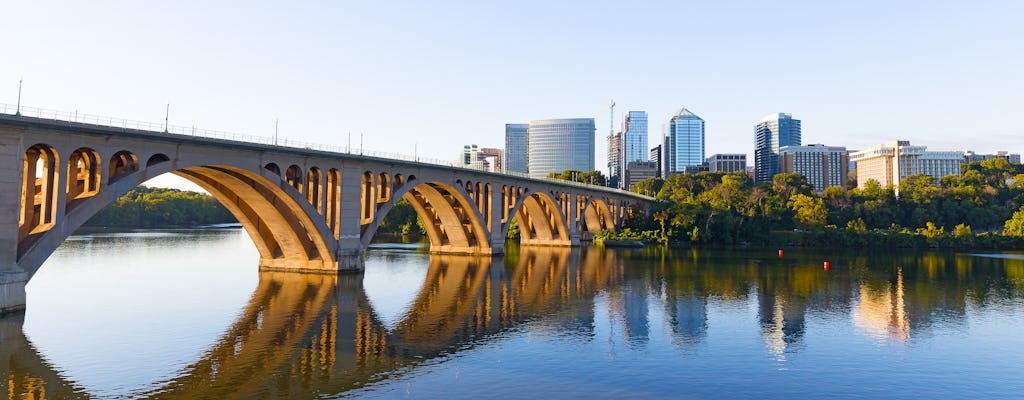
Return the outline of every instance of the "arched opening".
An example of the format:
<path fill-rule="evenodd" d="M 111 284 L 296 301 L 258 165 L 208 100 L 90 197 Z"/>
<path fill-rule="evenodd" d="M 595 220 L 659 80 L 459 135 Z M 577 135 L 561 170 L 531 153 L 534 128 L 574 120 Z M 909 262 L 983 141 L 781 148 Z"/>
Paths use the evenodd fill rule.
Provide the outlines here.
<path fill-rule="evenodd" d="M 390 200 L 391 193 L 390 180 L 388 174 L 383 172 L 379 174 L 377 182 L 377 203 L 384 203 Z"/>
<path fill-rule="evenodd" d="M 375 208 L 375 195 L 374 174 L 368 171 L 365 171 L 362 177 L 361 216 L 361 225 L 370 224 L 373 220 Z"/>
<path fill-rule="evenodd" d="M 137 157 L 133 153 L 126 151 L 119 151 L 112 156 L 109 165 L 108 184 L 115 182 L 122 177 L 135 172 L 139 169 Z"/>
<path fill-rule="evenodd" d="M 69 210 L 79 203 L 78 200 L 94 196 L 100 192 L 101 172 L 100 157 L 97 151 L 87 148 L 81 148 L 76 150 L 69 156 L 67 180 L 67 205 L 66 209 Z"/>
<path fill-rule="evenodd" d="M 323 214 L 324 209 L 322 189 L 323 189 L 322 176 L 321 170 L 316 167 L 312 167 L 307 171 L 306 178 L 306 193 L 305 193 L 307 201 L 316 208 L 317 212 Z"/>
<path fill-rule="evenodd" d="M 51 146 L 43 144 L 36 144 L 28 149 L 24 156 L 22 170 L 21 209 L 19 215 L 19 230 L 18 257 L 20 258 L 25 247 L 31 245 L 29 237 L 48 230 L 53 227 L 57 216 L 58 167 L 60 164 L 56 150 Z"/>
<path fill-rule="evenodd" d="M 390 201 L 377 210 L 379 223 L 364 225 L 363 241 L 367 246 L 378 231 L 393 233 L 397 227 L 391 225 L 395 223 L 408 225 L 419 220 L 417 231 L 420 225 L 429 240 L 431 252 L 454 253 L 490 254 L 491 248 L 483 220 L 472 199 L 464 196 L 459 188 L 439 182 L 428 182 L 414 186 L 409 184 L 414 177 L 410 176 L 405 186 L 404 192 L 395 192 Z M 411 209 L 405 208 L 407 204 Z M 410 215 L 409 210 L 415 214 Z"/>
<path fill-rule="evenodd" d="M 324 192 L 326 197 L 325 212 L 325 220 L 335 239 L 338 239 L 340 231 L 341 190 L 341 174 L 338 169 L 332 168 L 327 171 L 325 190 Z"/>
<path fill-rule="evenodd" d="M 285 171 L 285 179 L 288 185 L 293 187 L 297 191 L 303 194 L 304 176 L 302 168 L 296 165 L 292 165 Z"/>
<path fill-rule="evenodd" d="M 593 234 L 603 230 L 615 231 L 615 220 L 612 213 L 607 203 L 599 199 L 595 199 L 585 206 L 583 213 L 583 217 L 580 223 L 580 231 Z"/>
<path fill-rule="evenodd" d="M 147 168 L 157 164 L 165 162 L 170 161 L 169 157 L 163 154 L 157 153 L 150 157 L 147 161 L 146 166 Z"/>
<path fill-rule="evenodd" d="M 281 176 L 281 170 L 279 166 L 275 163 L 271 162 L 272 163 L 267 163 L 264 167 L 264 169 L 270 171 L 279 177 Z"/>
<path fill-rule="evenodd" d="M 568 228 L 564 218 L 560 213 L 557 203 L 547 194 L 539 193 L 532 193 L 525 197 L 515 215 L 520 231 L 522 245 L 530 245 L 568 246 L 572 244 L 568 234 Z"/>

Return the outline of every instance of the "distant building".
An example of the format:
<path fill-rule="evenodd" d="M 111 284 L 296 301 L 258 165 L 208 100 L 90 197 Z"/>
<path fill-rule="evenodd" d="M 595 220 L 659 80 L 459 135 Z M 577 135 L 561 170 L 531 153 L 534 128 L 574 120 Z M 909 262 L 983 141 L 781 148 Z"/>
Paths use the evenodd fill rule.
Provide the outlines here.
<path fill-rule="evenodd" d="M 793 118 L 791 114 L 785 113 L 776 113 L 763 118 L 755 125 L 755 149 L 754 153 L 755 159 L 755 182 L 770 182 L 775 174 L 779 173 L 779 148 L 786 146 L 801 146 L 801 121 Z"/>
<path fill-rule="evenodd" d="M 635 184 L 646 179 L 654 178 L 658 176 L 657 163 L 650 161 L 632 161 L 627 164 L 626 172 L 624 178 L 623 189 L 628 190 Z"/>
<path fill-rule="evenodd" d="M 996 158 L 1002 158 L 1007 160 L 1013 164 L 1021 164 L 1021 158 L 1020 154 L 1009 153 L 1006 151 L 999 151 L 994 154 L 977 154 L 972 151 L 966 151 L 964 154 L 964 163 L 978 162 Z"/>
<path fill-rule="evenodd" d="M 485 171 L 496 172 L 502 171 L 501 167 L 502 163 L 502 150 L 494 148 L 480 148 L 475 144 L 464 146 L 460 159 L 460 163 L 462 166 Z"/>
<path fill-rule="evenodd" d="M 663 146 L 659 144 L 659 145 L 655 147 L 650 149 L 649 154 L 649 161 L 656 162 L 658 170 L 657 173 L 657 177 L 663 177 L 663 163 L 662 150 Z"/>
<path fill-rule="evenodd" d="M 706 159 L 709 171 L 714 172 L 724 172 L 745 171 L 747 167 L 746 162 L 746 154 L 714 154 Z"/>
<path fill-rule="evenodd" d="M 687 166 L 682 172 L 689 174 L 695 174 L 701 172 L 709 172 L 709 165 L 705 162 L 700 163 L 702 164 Z"/>
<path fill-rule="evenodd" d="M 528 128 L 528 173 L 530 177 L 541 178 L 545 177 L 552 172 L 559 173 L 566 170 L 593 171 L 595 166 L 595 123 L 593 118 L 577 118 L 575 119 L 552 119 L 531 121 Z"/>
<path fill-rule="evenodd" d="M 845 147 L 833 146 L 827 146 L 820 144 L 813 144 L 805 146 L 784 146 L 779 149 L 779 173 L 798 173 L 804 176 L 809 184 L 818 192 L 823 192 L 826 188 L 835 186 L 845 188 L 849 170 L 849 156 Z"/>
<path fill-rule="evenodd" d="M 705 121 L 685 108 L 680 108 L 678 112 L 672 117 L 664 129 L 664 150 L 665 177 L 675 173 L 685 172 L 687 167 L 700 166 L 705 160 Z"/>
<path fill-rule="evenodd" d="M 527 144 L 528 124 L 505 124 L 505 142 L 503 167 L 509 172 L 528 173 L 528 151 Z"/>
<path fill-rule="evenodd" d="M 857 176 L 858 188 L 863 188 L 868 180 L 875 180 L 884 187 L 891 185 L 897 190 L 901 181 L 907 177 L 920 174 L 932 175 L 938 182 L 944 176 L 952 175 L 960 176 L 960 166 L 964 161 L 963 153 L 954 151 L 928 152 L 926 146 L 912 146 L 909 141 L 891 141 L 856 152 L 851 155 L 850 160 L 857 163 Z"/>
<path fill-rule="evenodd" d="M 852 162 L 848 162 L 849 166 L 848 172 L 853 173 L 856 169 L 856 163 Z M 851 150 L 847 149 L 847 155 L 850 156 L 855 153 L 859 151 L 857 150 Z"/>
<path fill-rule="evenodd" d="M 622 131 L 608 137 L 607 148 L 608 171 L 609 182 L 610 186 L 619 187 L 622 180 L 624 169 L 623 158 L 623 136 Z"/>

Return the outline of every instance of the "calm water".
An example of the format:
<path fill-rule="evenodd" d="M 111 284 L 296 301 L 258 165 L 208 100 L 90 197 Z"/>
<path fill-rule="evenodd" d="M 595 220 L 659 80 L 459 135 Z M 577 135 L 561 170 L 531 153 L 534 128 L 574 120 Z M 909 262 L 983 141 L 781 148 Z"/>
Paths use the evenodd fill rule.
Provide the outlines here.
<path fill-rule="evenodd" d="M 506 257 L 490 259 L 429 255 L 415 245 L 380 245 L 371 250 L 364 276 L 329 276 L 257 272 L 257 252 L 240 229 L 79 235 L 64 244 L 28 285 L 28 312 L 22 317 L 0 319 L 0 394 L 13 398 L 145 398 L 215 399 L 347 397 L 396 398 L 1007 398 L 1024 396 L 1024 254 L 1003 254 L 859 252 L 845 254 L 789 248 L 781 259 L 773 250 L 681 250 L 511 249 Z"/>

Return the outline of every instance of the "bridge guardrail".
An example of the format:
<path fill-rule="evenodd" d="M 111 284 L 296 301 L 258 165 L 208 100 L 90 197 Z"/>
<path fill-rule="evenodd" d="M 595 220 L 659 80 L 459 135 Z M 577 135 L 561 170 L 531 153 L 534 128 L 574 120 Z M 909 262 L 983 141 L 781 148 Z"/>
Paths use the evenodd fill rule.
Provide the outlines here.
<path fill-rule="evenodd" d="M 198 128 L 194 126 L 185 126 L 134 120 L 74 112 L 0 103 L 0 114 L 16 115 L 67 122 L 89 124 L 101 126 L 154 132 L 185 136 L 190 136 L 234 141 L 292 148 L 313 150 L 343 154 L 360 155 L 456 168 L 545 181 L 564 185 L 617 192 L 633 196 L 649 197 L 624 190 L 584 183 L 550 178 L 534 178 L 525 173 L 507 171 L 493 172 L 462 165 L 453 161 L 403 154 L 309 142 L 277 137 L 278 138 Z"/>

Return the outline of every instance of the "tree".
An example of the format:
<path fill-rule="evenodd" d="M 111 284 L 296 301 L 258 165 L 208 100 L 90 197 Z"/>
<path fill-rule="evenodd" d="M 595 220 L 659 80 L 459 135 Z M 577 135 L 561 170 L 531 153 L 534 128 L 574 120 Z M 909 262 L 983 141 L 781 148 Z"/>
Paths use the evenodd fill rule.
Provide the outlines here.
<path fill-rule="evenodd" d="M 792 196 L 789 203 L 791 208 L 794 212 L 794 219 L 799 225 L 807 227 L 819 227 L 824 225 L 827 217 L 827 212 L 822 199 L 813 197 L 798 193 Z"/>
<path fill-rule="evenodd" d="M 649 178 L 636 183 L 630 189 L 632 192 L 653 197 L 657 195 L 665 184 L 665 180 L 661 178 Z"/>
<path fill-rule="evenodd" d="M 593 171 L 583 172 L 576 170 L 566 170 L 560 173 L 551 172 L 547 176 L 547 178 L 557 179 L 585 183 L 602 186 L 607 186 L 607 178 L 599 171 L 595 170 Z"/>
<path fill-rule="evenodd" d="M 1024 238 L 1024 207 L 1022 207 L 1014 213 L 1010 219 L 1005 222 L 1003 233 L 1006 236 Z"/>

